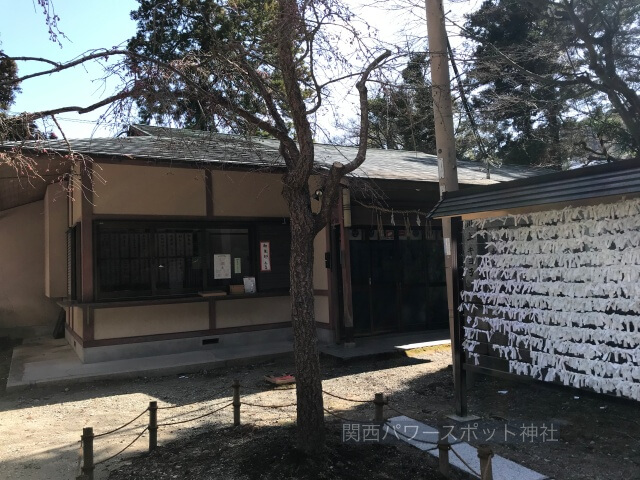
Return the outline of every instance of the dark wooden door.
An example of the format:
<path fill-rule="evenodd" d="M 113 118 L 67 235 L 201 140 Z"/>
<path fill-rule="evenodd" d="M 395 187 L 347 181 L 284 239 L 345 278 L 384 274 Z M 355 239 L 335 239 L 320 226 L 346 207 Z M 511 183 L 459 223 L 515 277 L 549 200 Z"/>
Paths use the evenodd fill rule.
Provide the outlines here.
<path fill-rule="evenodd" d="M 438 235 L 426 235 L 423 229 L 415 229 L 410 232 L 398 227 L 385 229 L 381 236 L 375 228 L 351 228 L 350 234 L 350 246 L 354 331 L 355 335 L 368 335 L 401 331 L 411 331 L 447 327 L 446 287 L 444 281 L 444 264 L 442 240 Z"/>

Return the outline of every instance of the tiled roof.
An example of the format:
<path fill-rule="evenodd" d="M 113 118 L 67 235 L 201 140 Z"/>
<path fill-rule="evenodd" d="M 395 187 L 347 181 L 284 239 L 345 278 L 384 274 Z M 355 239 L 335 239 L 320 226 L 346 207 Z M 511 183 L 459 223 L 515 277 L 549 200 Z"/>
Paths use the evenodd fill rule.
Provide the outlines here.
<path fill-rule="evenodd" d="M 177 162 L 195 162 L 205 164 L 222 164 L 229 167 L 240 166 L 260 168 L 269 167 L 283 167 L 284 163 L 279 154 L 279 142 L 274 140 L 206 132 L 134 125 L 131 129 L 132 136 L 120 138 L 99 138 L 69 140 L 73 150 L 87 155 L 124 157 L 132 159 Z M 433 155 L 398 150 L 368 149 L 366 162 L 354 174 L 365 178 L 438 182 L 437 158 Z M 460 184 L 483 185 L 529 177 L 549 172 L 547 170 L 514 166 L 492 167 L 491 179 L 487 179 L 483 164 L 459 161 L 458 166 L 458 176 Z M 341 147 L 325 144 L 315 144 L 315 158 L 318 168 L 327 168 L 337 161 L 345 163 L 355 158 L 357 147 Z M 67 151 L 66 143 L 61 140 L 43 140 L 36 142 L 26 142 L 22 147 L 28 149 L 45 149 L 53 151 Z"/>

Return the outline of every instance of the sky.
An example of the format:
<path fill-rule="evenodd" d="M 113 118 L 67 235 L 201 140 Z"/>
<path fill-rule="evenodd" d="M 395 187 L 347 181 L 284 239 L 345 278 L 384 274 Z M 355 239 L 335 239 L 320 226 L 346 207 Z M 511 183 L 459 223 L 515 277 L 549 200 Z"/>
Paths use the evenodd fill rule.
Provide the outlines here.
<path fill-rule="evenodd" d="M 59 28 L 68 38 L 61 38 L 62 47 L 50 40 L 42 11 L 35 0 L 0 0 L 4 14 L 0 18 L 0 48 L 9 56 L 27 56 L 42 57 L 60 62 L 68 61 L 92 49 L 118 46 L 134 35 L 136 26 L 130 17 L 130 12 L 136 9 L 138 4 L 135 0 L 54 0 L 55 13 L 60 17 Z M 118 85 L 114 80 L 103 82 L 103 69 L 98 64 L 90 64 L 63 72 L 24 81 L 15 103 L 11 108 L 11 113 L 27 112 L 72 105 L 86 106 L 114 93 Z M 423 0 L 416 0 L 418 6 L 411 11 L 381 11 L 378 2 L 359 10 L 369 24 L 380 30 L 381 37 L 401 40 L 403 36 L 419 32 L 423 27 L 426 37 L 426 21 L 422 27 L 421 17 L 424 18 Z M 109 118 L 96 125 L 100 115 L 105 112 L 105 108 L 83 115 L 72 113 L 60 114 L 57 118 L 68 138 L 80 138 L 112 136 L 123 130 L 123 125 L 115 123 L 115 119 Z M 458 16 L 478 4 L 480 0 L 456 0 L 452 2 L 445 1 L 445 10 L 454 12 Z M 19 76 L 41 70 L 44 64 L 19 62 Z M 345 95 L 345 102 L 356 102 L 356 95 Z M 361 2 L 366 4 L 367 0 L 346 0 L 351 6 Z M 57 129 L 50 123 L 47 128 Z M 451 41 L 455 44 L 455 34 Z"/>
<path fill-rule="evenodd" d="M 69 39 L 61 39 L 62 47 L 50 41 L 44 16 L 34 0 L 0 0 L 3 13 L 0 17 L 0 46 L 9 56 L 29 56 L 42 57 L 58 61 L 68 61 L 89 50 L 119 45 L 135 34 L 135 24 L 128 14 L 138 6 L 136 0 L 58 0 L 54 1 L 55 13 L 60 16 L 59 28 Z M 113 82 L 106 85 L 100 80 L 103 71 L 97 64 L 84 67 L 77 67 L 68 71 L 25 81 L 21 86 L 22 91 L 11 108 L 11 112 L 35 111 L 71 105 L 86 106 L 112 94 L 117 85 Z M 103 110 L 82 115 L 71 113 L 60 114 L 57 118 L 69 138 L 87 138 L 95 134 L 99 136 L 111 136 L 117 129 L 117 125 L 106 125 L 95 133 L 96 122 Z M 43 69 L 43 64 L 31 65 L 19 62 L 19 76 Z"/>

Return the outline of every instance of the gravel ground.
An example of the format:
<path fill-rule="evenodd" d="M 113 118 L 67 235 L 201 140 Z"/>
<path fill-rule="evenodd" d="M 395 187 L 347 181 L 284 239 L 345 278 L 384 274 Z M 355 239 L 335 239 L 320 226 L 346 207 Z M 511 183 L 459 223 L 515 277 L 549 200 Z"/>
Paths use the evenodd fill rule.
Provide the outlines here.
<path fill-rule="evenodd" d="M 84 426 L 92 426 L 96 434 L 104 433 L 129 421 L 145 409 L 151 400 L 157 400 L 160 406 L 180 406 L 158 411 L 159 424 L 180 421 L 208 412 L 227 403 L 233 378 L 238 378 L 244 387 L 245 401 L 258 404 L 286 404 L 294 402 L 295 392 L 288 388 L 270 389 L 263 379 L 265 375 L 292 372 L 291 358 L 284 358 L 277 361 L 196 374 L 79 384 L 71 387 L 42 387 L 0 396 L 0 479 L 75 479 L 79 462 L 79 437 Z M 487 419 L 554 421 L 560 429 L 558 442 L 543 444 L 512 444 L 495 446 L 496 452 L 528 467 L 559 479 L 640 479 L 640 410 L 638 404 L 540 384 L 518 383 L 497 379 L 479 379 L 469 393 L 469 410 Z M 410 357 L 387 357 L 343 363 L 323 359 L 324 389 L 341 397 L 369 400 L 378 392 L 389 393 L 391 406 L 433 426 L 453 410 L 449 348 L 432 348 Z M 159 428 L 158 442 L 166 452 L 186 451 L 202 442 L 189 442 L 212 427 L 219 429 L 228 427 L 232 421 L 231 409 L 224 410 L 190 423 Z M 261 431 L 285 431 L 291 424 L 296 408 L 270 409 L 243 407 L 242 422 Z M 105 479 L 115 469 L 114 478 L 144 478 L 139 476 L 126 476 L 151 457 L 134 457 L 146 450 L 148 439 L 145 433 L 126 453 L 98 466 L 96 479 Z M 146 415 L 115 434 L 95 439 L 96 462 L 121 451 L 143 428 L 147 420 Z M 353 403 L 326 396 L 325 407 L 347 418 L 372 419 L 373 405 Z M 168 453 L 167 462 L 156 464 L 163 472 L 172 472 L 167 478 L 187 478 Z M 252 438 L 255 451 L 270 443 L 270 437 L 257 433 Z M 234 439 L 214 435 L 218 443 L 243 444 Z M 231 450 L 222 448 L 220 454 L 227 455 Z"/>

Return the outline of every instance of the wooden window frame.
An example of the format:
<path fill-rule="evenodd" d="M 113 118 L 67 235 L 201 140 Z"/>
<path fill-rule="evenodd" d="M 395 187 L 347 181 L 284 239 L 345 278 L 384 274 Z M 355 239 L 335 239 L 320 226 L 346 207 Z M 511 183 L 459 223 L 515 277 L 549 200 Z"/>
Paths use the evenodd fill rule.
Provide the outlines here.
<path fill-rule="evenodd" d="M 263 226 L 286 225 L 288 230 L 288 222 L 281 219 L 265 218 L 261 219 L 203 220 L 105 219 L 95 219 L 93 227 L 94 231 L 94 270 L 95 300 L 100 301 L 118 301 L 156 299 L 175 297 L 196 297 L 200 291 L 226 289 L 232 280 L 223 280 L 212 285 L 210 281 L 213 256 L 207 234 L 214 229 L 246 229 L 248 233 L 249 255 L 249 271 L 243 272 L 243 276 L 251 276 L 256 277 L 258 292 L 288 293 L 289 289 L 288 277 L 286 285 L 278 285 L 272 288 L 262 275 L 259 265 L 259 232 Z M 147 230 L 151 241 L 150 268 L 150 290 L 137 294 L 132 290 L 121 292 L 106 292 L 101 288 L 100 277 L 102 267 L 99 240 L 102 228 L 111 229 Z M 194 230 L 202 239 L 199 255 L 202 259 L 202 285 L 195 289 L 176 291 L 159 291 L 158 286 L 157 266 L 159 258 L 156 232 L 165 229 L 175 229 Z M 280 284 L 282 284 L 282 275 L 280 275 Z M 286 240 L 290 242 L 290 235 Z"/>

